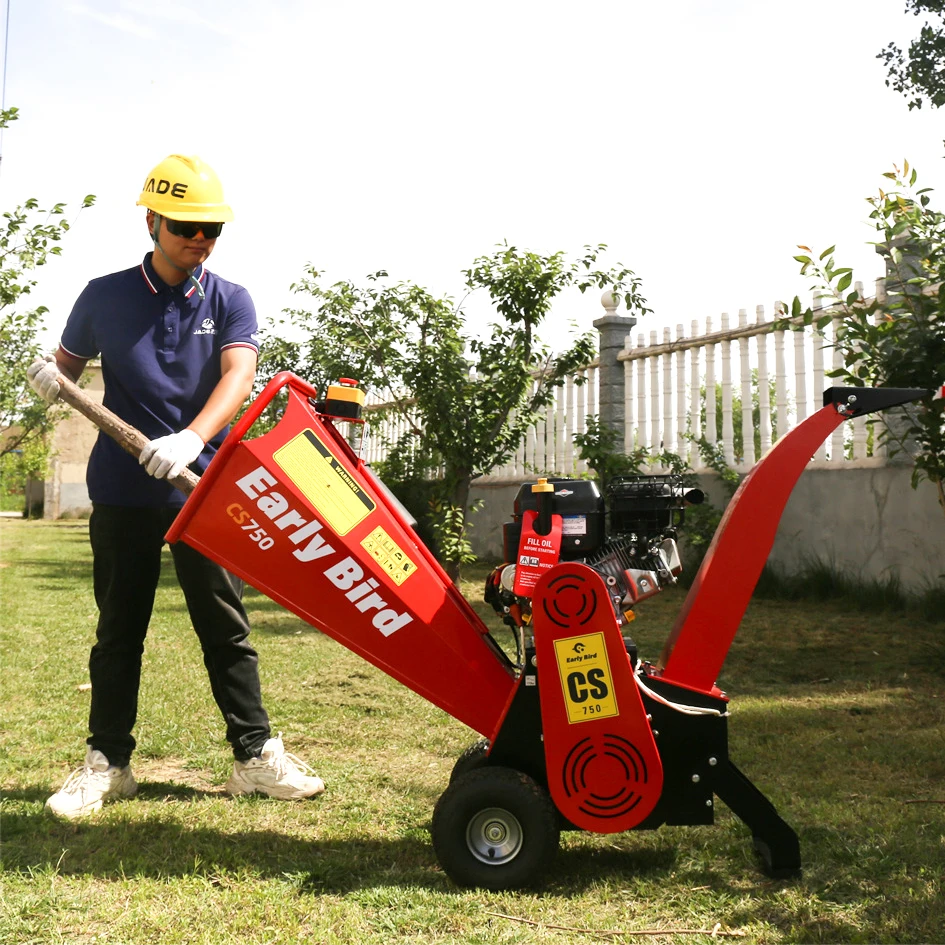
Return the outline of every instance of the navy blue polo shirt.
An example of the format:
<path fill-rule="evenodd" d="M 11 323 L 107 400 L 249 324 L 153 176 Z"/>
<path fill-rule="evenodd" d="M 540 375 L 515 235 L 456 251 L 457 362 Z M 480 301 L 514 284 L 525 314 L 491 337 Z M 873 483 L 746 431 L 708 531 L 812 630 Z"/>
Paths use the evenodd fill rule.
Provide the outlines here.
<path fill-rule="evenodd" d="M 83 359 L 101 357 L 105 406 L 151 440 L 186 428 L 204 406 L 221 377 L 221 351 L 241 346 L 258 352 L 256 310 L 247 290 L 198 266 L 194 273 L 206 293 L 202 301 L 189 279 L 174 287 L 165 284 L 154 270 L 150 252 L 139 266 L 92 280 L 77 299 L 62 335 L 61 348 L 70 355 Z M 141 507 L 180 507 L 186 498 L 168 483 L 148 475 L 138 461 L 101 431 L 90 456 L 87 472 L 88 493 L 93 503 Z M 210 441 L 191 469 L 202 473 L 227 433 L 226 428 Z"/>

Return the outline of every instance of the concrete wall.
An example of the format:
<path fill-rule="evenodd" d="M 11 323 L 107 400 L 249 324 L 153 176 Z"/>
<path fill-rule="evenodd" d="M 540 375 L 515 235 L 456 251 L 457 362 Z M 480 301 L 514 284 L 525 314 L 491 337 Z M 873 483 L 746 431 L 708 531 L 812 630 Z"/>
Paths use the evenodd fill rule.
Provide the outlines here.
<path fill-rule="evenodd" d="M 67 418 L 57 425 L 53 441 L 54 456 L 44 490 L 44 519 L 53 519 L 86 516 L 91 512 L 91 506 L 85 481 L 87 461 L 98 434 L 98 428 L 90 421 L 70 408 Z M 87 365 L 85 375 L 89 380 L 83 391 L 92 399 L 101 404 L 103 396 L 103 384 L 99 365 Z"/>
<path fill-rule="evenodd" d="M 783 515 L 769 561 L 790 575 L 815 558 L 864 579 L 880 579 L 897 575 L 904 589 L 919 592 L 942 580 L 945 569 L 945 514 L 937 503 L 935 487 L 926 481 L 913 491 L 908 467 L 883 467 L 831 470 L 808 468 L 795 486 Z M 471 538 L 475 553 L 486 558 L 502 558 L 502 523 L 511 520 L 513 504 L 520 482 L 483 480 L 473 484 L 472 499 L 483 499 L 483 508 L 474 514 Z M 725 494 L 715 473 L 699 476 L 700 484 L 715 505 L 722 506 Z"/>
<path fill-rule="evenodd" d="M 889 466 L 876 468 L 837 470 L 809 469 L 802 475 L 785 509 L 770 560 L 790 574 L 814 556 L 843 571 L 871 579 L 897 576 L 904 588 L 920 592 L 933 583 L 940 583 L 945 573 L 945 514 L 937 502 L 935 486 L 923 481 L 915 491 L 911 487 L 911 467 Z"/>

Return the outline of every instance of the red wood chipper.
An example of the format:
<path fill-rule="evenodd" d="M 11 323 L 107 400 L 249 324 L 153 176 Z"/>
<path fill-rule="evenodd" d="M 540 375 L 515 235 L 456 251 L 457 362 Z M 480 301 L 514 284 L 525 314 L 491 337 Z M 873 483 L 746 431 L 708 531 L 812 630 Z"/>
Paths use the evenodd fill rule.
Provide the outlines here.
<path fill-rule="evenodd" d="M 349 445 L 337 421 L 359 422 L 363 393 L 350 381 L 331 386 L 324 399 L 305 381 L 287 373 L 276 376 L 233 429 L 166 537 L 183 540 L 483 736 L 458 759 L 432 818 L 432 842 L 442 868 L 459 885 L 504 889 L 533 884 L 554 858 L 562 828 L 611 833 L 669 825 L 711 825 L 718 797 L 748 826 L 766 872 L 779 877 L 798 873 L 801 863 L 797 836 L 762 793 L 732 764 L 727 745 L 727 696 L 715 683 L 769 552 L 788 496 L 816 447 L 844 420 L 926 396 L 922 390 L 834 388 L 824 394 L 824 406 L 782 438 L 743 481 L 725 514 L 658 661 L 642 660 L 625 632 L 635 604 L 675 581 L 681 569 L 675 539 L 687 502 L 701 498 L 672 476 L 617 478 L 603 497 L 590 480 L 551 479 L 523 487 L 505 532 L 507 562 L 486 580 L 486 598 L 511 628 L 517 642 L 517 658 L 508 656 L 418 537 L 405 510 Z M 264 409 L 285 388 L 288 404 L 278 424 L 262 436 L 244 439 Z"/>

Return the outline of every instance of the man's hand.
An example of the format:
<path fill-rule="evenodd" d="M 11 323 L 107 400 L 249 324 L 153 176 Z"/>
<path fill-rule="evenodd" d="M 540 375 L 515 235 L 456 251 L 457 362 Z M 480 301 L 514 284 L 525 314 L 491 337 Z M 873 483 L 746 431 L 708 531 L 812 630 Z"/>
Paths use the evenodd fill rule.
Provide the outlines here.
<path fill-rule="evenodd" d="M 60 373 L 54 356 L 49 355 L 42 359 L 36 359 L 27 370 L 27 378 L 32 388 L 47 404 L 54 404 L 60 397 L 60 385 L 58 380 Z"/>
<path fill-rule="evenodd" d="M 183 470 L 199 456 L 205 445 L 200 436 L 192 430 L 184 429 L 178 433 L 165 436 L 153 440 L 140 452 L 139 463 L 146 466 L 147 474 L 159 479 L 173 479 L 180 475 Z"/>

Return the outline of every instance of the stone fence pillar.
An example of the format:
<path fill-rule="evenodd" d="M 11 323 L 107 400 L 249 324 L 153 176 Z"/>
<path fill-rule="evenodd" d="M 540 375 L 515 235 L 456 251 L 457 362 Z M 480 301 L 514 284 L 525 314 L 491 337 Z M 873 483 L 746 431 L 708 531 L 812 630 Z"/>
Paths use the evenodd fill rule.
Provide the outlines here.
<path fill-rule="evenodd" d="M 619 353 L 625 348 L 627 335 L 637 322 L 636 317 L 616 314 L 617 302 L 609 289 L 601 295 L 601 302 L 606 314 L 592 323 L 599 335 L 599 420 L 619 433 L 618 443 L 623 443 L 625 432 L 625 394 L 624 365 L 618 358 Z"/>
<path fill-rule="evenodd" d="M 921 290 L 919 286 L 910 284 L 910 280 L 922 274 L 922 248 L 911 240 L 910 235 L 906 234 L 894 240 L 876 245 L 875 251 L 884 258 L 885 266 L 885 276 L 883 288 L 884 299 L 894 296 L 918 294 Z M 882 420 L 891 435 L 887 445 L 891 450 L 899 450 L 886 458 L 887 466 L 912 466 L 919 447 L 907 431 L 911 422 L 909 416 L 911 404 L 883 411 Z M 898 250 L 898 262 L 893 255 L 892 250 Z"/>

